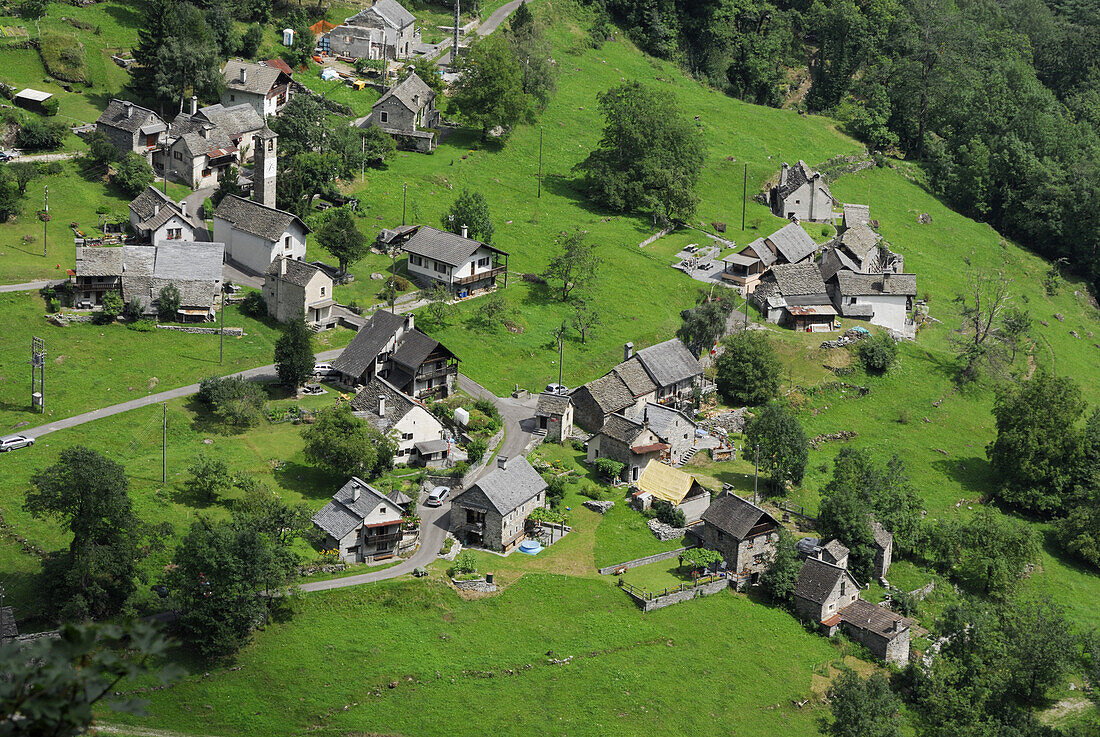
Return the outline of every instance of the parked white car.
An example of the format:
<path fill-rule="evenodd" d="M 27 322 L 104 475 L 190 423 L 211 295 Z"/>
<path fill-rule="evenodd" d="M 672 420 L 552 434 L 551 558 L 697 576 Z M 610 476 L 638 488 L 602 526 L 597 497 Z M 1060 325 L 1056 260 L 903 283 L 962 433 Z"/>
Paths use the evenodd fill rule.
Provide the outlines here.
<path fill-rule="evenodd" d="M 319 376 L 326 377 L 338 374 L 331 364 L 327 363 L 318 363 L 314 365 L 313 374 Z"/>

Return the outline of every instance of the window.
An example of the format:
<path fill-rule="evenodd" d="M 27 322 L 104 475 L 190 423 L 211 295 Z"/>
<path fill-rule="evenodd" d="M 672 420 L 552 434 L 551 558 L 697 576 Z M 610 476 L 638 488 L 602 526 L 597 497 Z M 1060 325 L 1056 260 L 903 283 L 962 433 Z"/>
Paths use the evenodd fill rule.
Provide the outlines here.
<path fill-rule="evenodd" d="M 412 433 L 402 433 L 402 440 L 410 440 L 414 437 Z"/>
<path fill-rule="evenodd" d="M 403 449 L 399 449 L 396 454 L 397 457 L 402 457 L 405 455 L 406 451 Z"/>
<path fill-rule="evenodd" d="M 230 101 L 235 101 L 235 96 L 234 94 L 230 94 Z"/>
<path fill-rule="evenodd" d="M 182 238 L 182 228 L 171 228 L 167 230 L 167 237 L 169 240 L 180 239 Z"/>
<path fill-rule="evenodd" d="M 183 158 L 182 152 L 178 151 L 174 151 L 173 154 L 173 158 L 176 160 L 182 160 Z"/>
<path fill-rule="evenodd" d="M 346 549 L 346 553 L 352 554 L 356 553 L 357 549 L 357 547 L 355 546 L 351 546 Z"/>
<path fill-rule="evenodd" d="M 856 297 L 850 297 L 849 300 L 849 305 L 855 305 L 857 301 Z"/>
<path fill-rule="evenodd" d="M 208 168 L 204 168 L 202 171 L 202 177 L 209 177 L 212 171 Z"/>
<path fill-rule="evenodd" d="M 325 292 L 326 288 L 323 286 L 321 286 L 320 289 L 320 296 L 325 296 Z"/>
<path fill-rule="evenodd" d="M 411 264 L 419 266 L 422 265 L 422 258 L 418 255 L 410 255 L 409 260 Z"/>
<path fill-rule="evenodd" d="M 446 265 L 440 262 L 435 262 L 434 267 L 435 271 L 441 273 L 446 273 Z"/>
<path fill-rule="evenodd" d="M 483 268 L 489 266 L 490 262 L 490 257 L 483 257 L 478 260 L 477 265 L 479 268 Z"/>
<path fill-rule="evenodd" d="M 382 123 L 387 123 L 388 121 L 388 112 L 386 111 L 380 111 L 380 119 Z"/>
<path fill-rule="evenodd" d="M 385 506 L 381 506 L 380 509 L 380 513 L 384 514 L 387 513 L 387 509 Z"/>
<path fill-rule="evenodd" d="M 290 236 L 286 236 L 284 239 L 284 245 L 286 250 L 290 250 L 292 247 L 292 240 Z"/>
<path fill-rule="evenodd" d="M 846 581 L 842 579 L 840 589 L 840 595 L 843 596 L 846 594 Z"/>
<path fill-rule="evenodd" d="M 267 142 L 267 151 L 272 152 L 270 151 L 274 151 L 274 139 L 269 139 Z"/>

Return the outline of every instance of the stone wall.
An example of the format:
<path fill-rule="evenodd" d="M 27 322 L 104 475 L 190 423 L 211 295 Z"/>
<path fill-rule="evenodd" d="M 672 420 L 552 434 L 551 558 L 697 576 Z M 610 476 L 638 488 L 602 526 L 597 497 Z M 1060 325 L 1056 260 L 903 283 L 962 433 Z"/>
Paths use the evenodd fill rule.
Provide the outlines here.
<path fill-rule="evenodd" d="M 209 327 L 193 327 L 185 326 L 163 325 L 158 324 L 155 328 L 194 334 L 218 334 L 221 328 Z M 237 327 L 228 327 L 224 329 L 225 335 L 233 337 L 241 337 L 245 334 L 243 328 Z"/>
<path fill-rule="evenodd" d="M 645 612 L 650 611 L 697 598 L 717 593 L 729 587 L 730 583 L 729 579 L 722 577 L 700 584 L 682 584 L 678 590 L 673 590 L 663 595 L 642 595 L 628 589 L 623 588 L 641 608 Z"/>
<path fill-rule="evenodd" d="M 492 593 L 497 591 L 497 586 L 493 583 L 488 583 L 485 579 L 481 579 L 462 581 L 457 581 L 452 578 L 451 582 L 459 591 L 473 591 L 483 593 Z"/>
<path fill-rule="evenodd" d="M 618 564 L 601 568 L 597 571 L 602 575 L 608 575 L 621 568 L 629 569 L 655 562 L 676 558 L 683 552 L 689 549 L 688 547 L 682 547 L 675 550 L 660 553 Z"/>

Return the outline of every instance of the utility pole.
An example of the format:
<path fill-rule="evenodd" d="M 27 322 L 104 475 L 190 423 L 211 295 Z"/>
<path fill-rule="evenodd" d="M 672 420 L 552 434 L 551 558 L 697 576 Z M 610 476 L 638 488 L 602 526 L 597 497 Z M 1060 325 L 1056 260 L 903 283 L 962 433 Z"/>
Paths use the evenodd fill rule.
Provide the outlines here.
<path fill-rule="evenodd" d="M 745 225 L 747 193 L 747 172 L 748 166 L 746 162 L 744 169 L 743 192 L 742 229 L 742 233 L 745 229 Z"/>
<path fill-rule="evenodd" d="M 754 493 L 753 502 L 755 505 L 759 505 L 758 494 L 758 472 L 759 450 L 759 446 L 758 444 L 754 446 Z"/>
<path fill-rule="evenodd" d="M 395 312 L 396 294 L 396 258 L 397 248 L 391 245 L 391 278 L 390 282 L 391 308 L 391 312 Z"/>
<path fill-rule="evenodd" d="M 563 321 L 558 337 L 559 347 L 559 383 L 558 381 L 559 388 L 562 384 L 563 378 L 563 359 L 564 339 L 566 332 L 566 323 Z"/>
<path fill-rule="evenodd" d="M 44 373 L 46 350 L 44 346 L 44 339 L 34 336 L 32 340 L 32 408 L 36 406 L 40 407 L 40 412 L 44 414 L 45 408 Z"/>
<path fill-rule="evenodd" d="M 451 66 L 452 70 L 456 69 L 458 64 L 459 42 L 460 6 L 460 0 L 454 0 L 454 19 L 452 55 L 452 61 Z"/>
<path fill-rule="evenodd" d="M 219 348 L 219 364 L 223 363 L 224 353 L 224 322 L 226 303 L 225 289 L 223 284 L 221 291 L 221 296 L 222 296 L 220 313 Z"/>
<path fill-rule="evenodd" d="M 543 126 L 540 125 L 540 141 L 539 154 L 538 177 L 538 191 L 537 198 L 541 198 L 541 178 L 543 154 Z"/>
<path fill-rule="evenodd" d="M 406 223 L 406 213 L 407 191 L 407 183 L 403 183 L 403 195 L 402 218 L 402 225 L 404 226 Z"/>
<path fill-rule="evenodd" d="M 162 484 L 166 483 L 166 454 L 167 432 L 167 417 L 166 412 L 167 408 L 167 404 L 165 401 L 162 405 Z"/>
<path fill-rule="evenodd" d="M 361 183 L 365 182 L 365 136 L 361 139 L 362 143 L 362 148 L 361 171 Z"/>
<path fill-rule="evenodd" d="M 43 227 L 43 257 L 47 257 L 47 224 L 50 217 L 48 203 L 48 184 L 44 188 L 44 204 Z"/>

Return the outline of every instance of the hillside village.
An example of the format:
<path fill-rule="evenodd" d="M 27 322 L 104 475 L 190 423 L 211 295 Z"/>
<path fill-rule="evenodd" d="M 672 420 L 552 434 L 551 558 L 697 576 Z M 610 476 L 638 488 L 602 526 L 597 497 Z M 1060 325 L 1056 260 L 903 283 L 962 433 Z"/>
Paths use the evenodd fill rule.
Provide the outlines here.
<path fill-rule="evenodd" d="M 14 734 L 417 734 L 539 731 L 569 734 L 699 733 L 699 693 L 729 693 L 705 721 L 749 734 L 1084 735 L 1096 732 L 1100 406 L 1095 264 L 1028 239 L 1025 227 L 969 219 L 935 177 L 964 175 L 869 127 L 865 101 L 807 108 L 826 73 L 813 61 L 804 81 L 792 59 L 782 102 L 726 86 L 685 60 L 656 52 L 647 26 L 621 7 L 521 0 L 467 6 L 394 0 L 221 8 L 174 0 L 65 4 L 25 0 L 0 9 L 0 313 L 6 317 L 0 362 L 0 724 Z M 757 35 L 773 34 L 772 12 L 797 26 L 812 10 L 752 3 Z"/>

